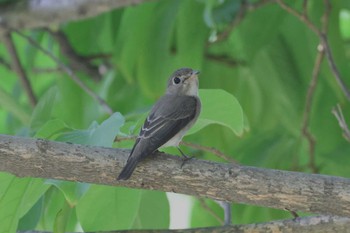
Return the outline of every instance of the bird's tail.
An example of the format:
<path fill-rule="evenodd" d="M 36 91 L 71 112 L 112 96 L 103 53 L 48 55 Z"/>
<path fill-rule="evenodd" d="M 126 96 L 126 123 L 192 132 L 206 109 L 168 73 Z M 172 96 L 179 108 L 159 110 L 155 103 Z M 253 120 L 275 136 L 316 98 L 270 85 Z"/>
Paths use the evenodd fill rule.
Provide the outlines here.
<path fill-rule="evenodd" d="M 138 158 L 130 157 L 127 162 L 123 169 L 119 175 L 117 179 L 118 180 L 125 180 L 129 179 L 133 172 L 136 167 L 136 166 L 139 161 L 139 159 Z"/>

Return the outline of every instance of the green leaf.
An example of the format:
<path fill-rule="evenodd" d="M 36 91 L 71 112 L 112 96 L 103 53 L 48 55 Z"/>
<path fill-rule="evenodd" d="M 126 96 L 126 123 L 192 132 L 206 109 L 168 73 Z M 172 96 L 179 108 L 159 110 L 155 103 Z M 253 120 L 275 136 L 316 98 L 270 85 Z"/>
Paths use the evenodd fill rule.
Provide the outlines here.
<path fill-rule="evenodd" d="M 118 27 L 118 23 L 116 23 L 120 16 L 122 10 L 117 11 L 113 11 L 80 21 L 73 21 L 63 27 L 64 31 L 68 38 L 69 38 L 70 44 L 74 47 L 76 51 L 83 55 L 92 54 L 97 54 L 109 52 L 114 49 L 113 44 L 114 34 Z"/>
<path fill-rule="evenodd" d="M 200 227 L 219 226 L 223 224 L 216 218 L 208 210 L 204 208 L 203 204 L 199 201 L 197 200 L 196 199 L 192 208 L 191 225 L 192 228 Z M 203 200 L 206 206 L 210 208 L 213 213 L 222 220 L 224 219 L 223 214 L 223 210 L 218 204 L 211 200 Z"/>
<path fill-rule="evenodd" d="M 61 210 L 57 213 L 54 225 L 54 233 L 65 233 L 67 228 L 68 222 L 72 213 L 72 208 L 68 202 L 65 202 Z"/>
<path fill-rule="evenodd" d="M 232 44 L 236 44 L 239 43 L 243 52 L 245 53 L 246 57 L 249 61 L 253 59 L 256 53 L 260 52 L 260 49 L 265 48 L 269 44 L 273 44 L 274 39 L 280 32 L 280 25 L 284 22 L 283 19 L 288 15 L 278 6 L 274 4 L 270 4 L 263 7 L 251 14 L 242 22 L 229 39 Z M 237 35 L 239 41 L 235 41 Z M 270 17 L 265 17 L 268 15 Z"/>
<path fill-rule="evenodd" d="M 53 87 L 48 90 L 41 98 L 39 102 L 36 106 L 33 112 L 31 119 L 30 127 L 32 130 L 36 130 L 40 128 L 42 126 L 51 118 L 51 114 L 53 109 L 55 105 L 54 103 L 57 95 L 57 88 Z"/>
<path fill-rule="evenodd" d="M 203 63 L 203 59 L 205 58 L 204 51 L 206 47 L 207 39 L 209 32 L 208 28 L 203 21 L 201 13 L 203 12 L 203 6 L 195 1 L 182 1 L 178 13 L 176 28 L 176 58 L 174 62 L 172 61 L 173 66 L 170 66 L 174 69 L 185 66 L 200 70 Z M 195 31 L 197 33 L 192 33 Z"/>
<path fill-rule="evenodd" d="M 216 89 L 212 90 L 206 89 L 208 90 L 200 90 L 199 95 L 201 99 L 202 104 L 202 108 L 201 113 L 196 123 L 190 130 L 188 134 L 192 134 L 207 126 L 211 124 L 218 124 L 227 127 L 235 133 L 236 135 L 241 136 L 243 132 L 244 126 L 244 118 L 243 111 L 239 103 L 235 97 L 229 93 L 225 91 L 220 89 Z"/>
<path fill-rule="evenodd" d="M 79 221 L 85 231 L 103 231 L 123 229 L 128 229 L 133 226 L 135 217 L 139 208 L 142 191 L 124 188 L 93 185 L 92 185 L 88 192 L 85 194 L 79 202 L 76 208 Z"/>
<path fill-rule="evenodd" d="M 53 228 L 54 224 L 57 214 L 62 208 L 66 201 L 63 194 L 59 189 L 52 185 L 44 195 L 43 197 L 43 201 L 42 214 L 39 222 L 37 226 L 37 229 L 51 231 L 53 231 Z"/>
<path fill-rule="evenodd" d="M 150 191 L 142 190 L 139 208 L 135 217 L 134 226 L 133 228 L 152 229 L 167 229 L 170 223 L 169 214 L 170 210 L 168 200 L 164 192 Z"/>
<path fill-rule="evenodd" d="M 119 70 L 123 76 L 129 83 L 134 82 L 136 78 L 144 95 L 154 98 L 159 96 L 165 86 L 166 79 L 163 77 L 168 77 L 173 70 L 172 66 L 174 65 L 170 50 L 175 22 L 176 14 L 181 1 L 170 1 L 168 2 L 154 2 L 146 4 L 142 4 L 132 8 L 128 8 L 124 11 L 117 40 L 116 48 L 115 61 L 118 65 Z M 163 20 L 158 20 L 159 17 Z"/>
<path fill-rule="evenodd" d="M 0 106 L 7 111 L 12 114 L 24 125 L 29 125 L 30 123 L 30 116 L 26 110 L 21 106 L 18 103 L 15 99 L 4 90 L 0 87 Z"/>
<path fill-rule="evenodd" d="M 58 119 L 52 119 L 54 120 L 50 120 L 43 125 L 36 133 L 34 137 L 38 138 L 51 139 L 55 139 L 55 136 L 63 131 L 71 130 L 62 120 Z"/>
<path fill-rule="evenodd" d="M 18 226 L 17 231 L 26 231 L 31 229 L 35 229 L 39 221 L 42 214 L 43 204 L 43 199 L 44 195 L 40 197 L 40 198 L 32 207 L 20 220 Z"/>
<path fill-rule="evenodd" d="M 50 187 L 47 185 L 45 185 L 42 179 L 26 178 L 18 178 L 8 174 L 4 173 L 0 173 L 0 184 L 1 182 L 0 191 L 0 216 L 1 222 L 0 233 L 5 232 L 3 233 L 15 232 L 20 218 L 24 216 L 35 204 L 38 200 L 46 191 Z"/>
<path fill-rule="evenodd" d="M 92 123 L 88 130 L 76 130 L 71 132 L 65 133 L 58 137 L 57 140 L 88 145 L 102 146 L 107 147 L 111 147 L 117 134 L 120 132 L 120 128 L 124 123 L 124 117 L 119 113 L 115 113 L 99 125 L 95 122 Z"/>
<path fill-rule="evenodd" d="M 70 206 L 70 207 L 74 207 L 78 202 L 83 195 L 87 192 L 90 186 L 90 184 L 77 182 L 72 182 L 57 180 L 49 179 L 44 182 L 47 184 L 51 184 L 58 188 L 63 194 L 64 195 L 67 202 Z"/>

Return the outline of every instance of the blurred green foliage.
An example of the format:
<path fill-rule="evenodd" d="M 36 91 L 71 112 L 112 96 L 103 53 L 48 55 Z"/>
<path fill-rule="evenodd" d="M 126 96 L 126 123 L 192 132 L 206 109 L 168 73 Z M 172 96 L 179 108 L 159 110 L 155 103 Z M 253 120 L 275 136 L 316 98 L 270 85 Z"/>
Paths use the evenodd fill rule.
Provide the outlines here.
<path fill-rule="evenodd" d="M 95 82 L 83 72 L 78 72 L 79 78 L 97 94 L 106 100 L 116 113 L 109 117 L 100 105 L 78 86 L 64 73 L 57 69 L 58 65 L 29 44 L 26 40 L 14 34 L 13 38 L 21 60 L 39 103 L 32 109 L 16 74 L 4 66 L 0 66 L 0 132 L 4 134 L 44 138 L 83 144 L 131 148 L 133 141 L 113 143 L 115 136 L 136 135 L 150 107 L 164 93 L 167 77 L 177 68 L 190 67 L 200 70 L 200 92 L 203 103 L 203 113 L 197 123 L 184 140 L 219 149 L 243 164 L 268 168 L 313 172 L 310 166 L 309 144 L 301 132 L 305 101 L 317 52 L 318 39 L 306 26 L 275 4 L 268 4 L 246 14 L 244 18 L 225 39 L 217 43 L 211 41 L 230 25 L 239 11 L 240 5 L 238 1 L 198 1 L 173 0 L 169 1 L 157 1 L 120 9 L 87 20 L 65 23 L 61 28 L 78 54 L 85 56 L 106 55 L 92 60 L 95 65 L 107 64 L 108 69 L 100 82 Z M 170 221 L 168 200 L 165 193 L 58 181 L 29 178 L 19 178 L 0 172 L 0 232 L 33 229 L 61 232 L 79 230 L 91 231 L 136 228 L 168 228 Z M 340 104 L 349 123 L 350 107 L 324 59 L 310 111 L 310 130 L 316 139 L 316 163 L 319 173 L 350 177 L 350 148 L 331 110 L 336 104 Z M 350 29 L 350 6 L 348 1 L 333 1 L 328 37 L 338 67 L 349 87 Z M 233 223 L 250 223 L 290 217 L 283 211 L 251 206 L 233 204 Z M 219 226 L 219 221 L 198 202 L 194 200 L 189 227 Z M 25 32 L 59 58 L 69 64 L 68 59 L 60 53 L 58 43 L 45 31 L 33 30 Z M 324 8 L 318 0 L 309 1 L 308 10 L 310 18 L 318 25 Z M 193 153 L 204 159 L 226 162 L 210 153 L 189 148 L 183 148 L 188 153 Z M 223 218 L 223 210 L 214 202 L 206 200 L 207 204 L 217 216 Z M 0 43 L 0 57 L 9 62 L 10 58 L 4 45 Z M 301 2 L 288 1 L 296 10 L 301 10 Z"/>

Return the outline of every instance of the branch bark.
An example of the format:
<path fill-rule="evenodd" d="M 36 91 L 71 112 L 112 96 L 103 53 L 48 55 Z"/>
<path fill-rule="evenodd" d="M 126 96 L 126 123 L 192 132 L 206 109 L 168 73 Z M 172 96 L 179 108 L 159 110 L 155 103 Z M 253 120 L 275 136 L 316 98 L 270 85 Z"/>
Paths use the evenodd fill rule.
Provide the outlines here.
<path fill-rule="evenodd" d="M 98 232 L 101 233 L 169 233 L 178 233 L 182 232 L 187 233 L 207 233 L 211 232 L 222 233 L 234 232 L 245 233 L 254 233 L 277 232 L 288 232 L 309 233 L 330 232 L 334 233 L 339 232 L 346 233 L 350 232 L 350 219 L 348 218 L 333 216 L 315 216 L 311 217 L 307 217 L 299 218 L 291 220 L 274 221 L 265 223 L 238 225 L 219 227 L 198 228 L 190 229 L 170 230 L 166 229 L 158 230 L 132 230 L 112 231 Z M 22 231 L 21 233 L 48 233 L 50 232 L 36 231 Z"/>
<path fill-rule="evenodd" d="M 19 0 L 21 1 L 16 1 L 12 4 L 2 5 L 0 9 L 0 34 L 11 29 L 18 29 L 31 28 L 46 27 L 53 24 L 59 24 L 64 22 L 82 19 L 99 15 L 99 14 L 127 6 L 139 4 L 151 0 L 117 0 L 119 1 L 111 0 L 59 0 L 61 1 L 53 0 Z"/>
<path fill-rule="evenodd" d="M 116 176 L 125 164 L 129 153 L 128 149 L 119 149 L 95 147 L 36 139 L 0 135 L 0 171 L 8 172 L 21 177 L 26 176 L 57 179 L 109 185 L 114 185 L 135 188 L 157 190 L 180 193 L 230 202 L 235 202 L 289 210 L 350 217 L 350 179 L 338 177 L 276 170 L 226 164 L 193 159 L 180 168 L 181 158 L 161 153 L 155 154 L 152 159 L 148 159 L 141 163 L 135 171 L 131 179 L 127 181 L 116 181 Z"/>

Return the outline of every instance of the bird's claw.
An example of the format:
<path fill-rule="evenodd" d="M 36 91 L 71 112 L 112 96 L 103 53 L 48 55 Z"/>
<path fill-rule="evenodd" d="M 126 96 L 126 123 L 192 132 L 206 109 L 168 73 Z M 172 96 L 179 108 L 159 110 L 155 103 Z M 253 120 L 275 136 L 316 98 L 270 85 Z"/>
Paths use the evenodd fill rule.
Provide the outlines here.
<path fill-rule="evenodd" d="M 184 155 L 183 154 L 182 160 L 181 169 L 185 164 L 186 162 L 194 158 L 194 156 L 189 156 L 191 157 Z"/>

